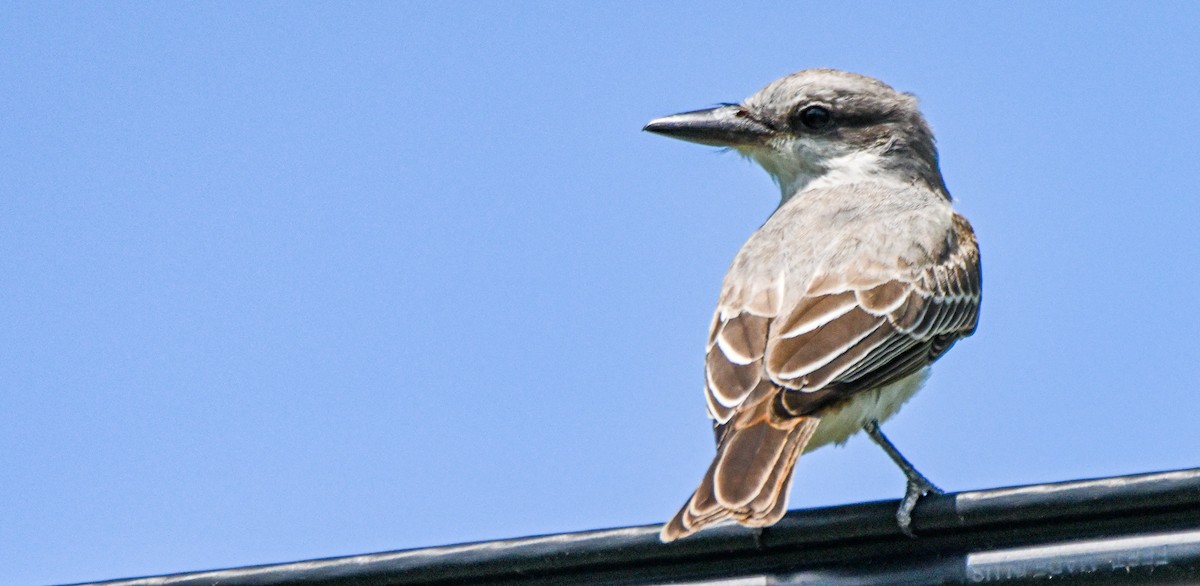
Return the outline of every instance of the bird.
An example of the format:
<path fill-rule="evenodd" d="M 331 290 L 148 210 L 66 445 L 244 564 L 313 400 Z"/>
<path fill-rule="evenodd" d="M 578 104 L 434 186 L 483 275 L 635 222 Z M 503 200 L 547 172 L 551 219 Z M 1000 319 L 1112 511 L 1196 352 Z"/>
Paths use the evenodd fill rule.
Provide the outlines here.
<path fill-rule="evenodd" d="M 941 173 L 934 137 L 914 95 L 896 90 L 875 78 L 835 69 L 806 69 L 776 80 L 741 102 L 652 119 L 643 129 L 654 134 L 732 150 L 759 164 L 780 188 L 780 205 L 738 251 L 723 281 L 709 331 L 705 357 L 705 397 L 716 440 L 717 453 L 699 485 L 683 507 L 662 528 L 659 539 L 668 543 L 715 524 L 733 522 L 750 527 L 772 526 L 785 515 L 797 457 L 827 444 L 842 444 L 861 430 L 881 447 L 906 476 L 906 492 L 895 514 L 899 530 L 913 538 L 912 514 L 920 497 L 942 492 L 901 454 L 879 427 L 924 385 L 932 363 L 977 329 L 982 288 L 979 250 L 972 225 L 956 211 Z"/>

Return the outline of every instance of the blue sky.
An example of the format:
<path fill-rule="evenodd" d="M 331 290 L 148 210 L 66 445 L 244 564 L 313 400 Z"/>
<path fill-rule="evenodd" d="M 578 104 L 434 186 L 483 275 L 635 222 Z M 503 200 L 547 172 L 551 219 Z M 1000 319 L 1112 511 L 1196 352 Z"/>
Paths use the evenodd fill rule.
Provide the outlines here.
<path fill-rule="evenodd" d="M 981 239 L 986 289 L 980 329 L 938 364 L 930 384 L 884 429 L 922 470 L 949 491 L 1200 466 L 1198 407 L 1200 152 L 1200 4 L 1091 4 L 1084 10 L 1030 3 L 977 4 L 629 3 L 4 3 L 0 25 L 0 265 L 0 564 L 8 584 L 33 584 L 174 572 L 664 521 L 687 498 L 712 455 L 702 396 L 702 348 L 720 280 L 739 245 L 768 216 L 779 196 L 765 173 L 735 155 L 639 132 L 649 118 L 742 99 L 778 76 L 825 65 L 871 74 L 918 96 L 939 140 L 946 181 Z M 900 497 L 904 480 L 881 452 L 861 437 L 802 459 L 790 503 L 796 508 Z"/>

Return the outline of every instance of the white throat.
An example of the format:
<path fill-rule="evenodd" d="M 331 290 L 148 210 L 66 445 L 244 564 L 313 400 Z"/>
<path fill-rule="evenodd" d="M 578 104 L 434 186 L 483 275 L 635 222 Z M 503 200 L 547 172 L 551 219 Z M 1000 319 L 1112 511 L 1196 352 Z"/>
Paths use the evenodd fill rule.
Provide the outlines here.
<path fill-rule="evenodd" d="M 887 163 L 884 156 L 868 150 L 860 150 L 827 159 L 819 166 L 806 164 L 789 157 L 781 156 L 777 151 L 746 153 L 767 171 L 779 186 L 781 193 L 781 205 L 802 192 L 864 182 L 882 182 L 910 184 L 910 179 Z"/>

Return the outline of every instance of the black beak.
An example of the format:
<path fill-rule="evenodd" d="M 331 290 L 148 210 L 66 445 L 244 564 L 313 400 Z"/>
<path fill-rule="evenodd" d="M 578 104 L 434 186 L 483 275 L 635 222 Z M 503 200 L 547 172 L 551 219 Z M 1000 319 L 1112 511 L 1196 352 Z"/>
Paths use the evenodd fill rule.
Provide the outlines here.
<path fill-rule="evenodd" d="M 763 144 L 774 132 L 771 128 L 759 121 L 740 105 L 723 105 L 715 108 L 688 112 L 655 119 L 649 122 L 642 130 L 674 138 L 711 146 L 733 147 Z"/>

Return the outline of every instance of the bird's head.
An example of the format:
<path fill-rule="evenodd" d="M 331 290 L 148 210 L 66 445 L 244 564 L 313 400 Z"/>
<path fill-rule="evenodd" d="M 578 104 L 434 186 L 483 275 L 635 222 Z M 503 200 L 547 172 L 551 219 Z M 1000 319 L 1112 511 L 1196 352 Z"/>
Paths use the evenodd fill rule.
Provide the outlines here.
<path fill-rule="evenodd" d="M 741 103 L 667 116 L 650 121 L 643 130 L 701 144 L 732 148 L 759 163 L 779 183 L 784 199 L 812 187 L 875 180 L 887 180 L 923 183 L 949 197 L 940 174 L 933 136 L 918 108 L 916 98 L 869 77 L 837 70 L 809 69 L 776 80 Z"/>

